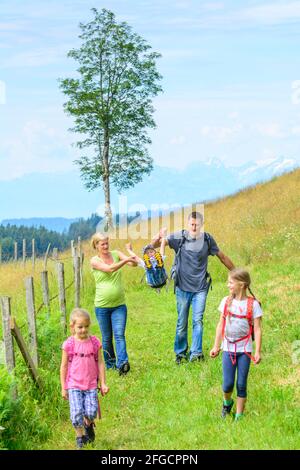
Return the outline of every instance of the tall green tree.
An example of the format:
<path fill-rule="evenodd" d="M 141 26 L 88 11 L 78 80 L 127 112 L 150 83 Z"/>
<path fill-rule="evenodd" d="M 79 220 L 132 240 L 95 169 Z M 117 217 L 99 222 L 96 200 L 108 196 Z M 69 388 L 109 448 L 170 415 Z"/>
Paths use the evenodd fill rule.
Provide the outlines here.
<path fill-rule="evenodd" d="M 148 146 L 151 142 L 147 130 L 156 126 L 153 117 L 154 110 L 152 100 L 162 89 L 160 85 L 161 76 L 157 70 L 156 60 L 160 57 L 143 38 L 136 34 L 126 22 L 117 22 L 114 13 L 106 9 L 99 11 L 93 7 L 94 19 L 86 24 L 80 23 L 82 44 L 80 48 L 69 51 L 68 55 L 79 63 L 77 78 L 67 78 L 59 80 L 61 91 L 69 98 L 64 105 L 65 112 L 74 118 L 75 126 L 69 130 L 82 135 L 82 140 L 75 143 L 78 148 L 91 150 L 88 154 L 82 155 L 76 162 L 79 166 L 84 183 L 88 190 L 93 190 L 102 186 L 105 197 L 105 214 L 107 226 L 112 227 L 111 194 L 111 184 L 119 191 L 132 187 L 143 179 L 144 175 L 150 174 L 153 168 L 153 161 L 148 152 Z"/>

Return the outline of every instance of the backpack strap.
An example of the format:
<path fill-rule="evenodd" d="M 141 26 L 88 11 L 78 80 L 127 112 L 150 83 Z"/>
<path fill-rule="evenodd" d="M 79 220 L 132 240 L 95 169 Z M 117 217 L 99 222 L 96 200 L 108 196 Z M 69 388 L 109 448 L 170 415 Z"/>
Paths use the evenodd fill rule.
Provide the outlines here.
<path fill-rule="evenodd" d="M 211 255 L 211 237 L 209 233 L 208 232 L 204 232 L 204 240 L 207 242 L 208 246 L 208 254 Z"/>
<path fill-rule="evenodd" d="M 66 345 L 66 350 L 68 357 L 68 362 L 71 363 L 73 359 L 74 356 L 75 342 L 74 336 L 70 336 L 67 340 Z"/>
<path fill-rule="evenodd" d="M 223 317 L 222 334 L 222 335 L 223 340 L 225 336 L 226 318 L 229 313 L 229 309 L 230 297 L 229 295 L 226 299 L 223 312 Z"/>
<path fill-rule="evenodd" d="M 96 336 L 91 336 L 90 338 L 93 345 L 93 349 L 95 361 L 98 362 L 98 358 L 99 344 L 98 340 Z"/>
<path fill-rule="evenodd" d="M 246 317 L 248 321 L 248 323 L 252 325 L 253 323 L 253 312 L 254 298 L 249 296 L 247 299 L 247 312 Z"/>

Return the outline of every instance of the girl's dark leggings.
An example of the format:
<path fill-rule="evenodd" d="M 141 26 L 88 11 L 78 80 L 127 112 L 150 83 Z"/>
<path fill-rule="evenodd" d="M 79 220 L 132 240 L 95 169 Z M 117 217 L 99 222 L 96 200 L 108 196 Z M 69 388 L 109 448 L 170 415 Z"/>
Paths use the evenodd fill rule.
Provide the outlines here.
<path fill-rule="evenodd" d="M 224 350 L 222 359 L 223 369 L 223 389 L 224 393 L 228 393 L 232 392 L 234 388 L 236 370 L 237 372 L 237 380 L 236 384 L 237 388 L 237 396 L 241 398 L 247 398 L 247 381 L 250 365 L 251 359 L 244 353 L 236 353 L 236 362 L 233 366 L 230 356 L 230 353 Z M 231 355 L 234 359 L 234 352 Z"/>

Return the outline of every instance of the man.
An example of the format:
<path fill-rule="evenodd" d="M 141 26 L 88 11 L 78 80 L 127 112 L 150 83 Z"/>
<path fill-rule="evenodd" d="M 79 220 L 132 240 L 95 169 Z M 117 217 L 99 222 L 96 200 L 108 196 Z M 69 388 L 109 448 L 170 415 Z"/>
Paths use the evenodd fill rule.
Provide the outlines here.
<path fill-rule="evenodd" d="M 218 247 L 213 237 L 200 231 L 203 225 L 203 217 L 201 213 L 197 212 L 192 212 L 188 218 L 188 229 L 174 233 L 168 236 L 166 240 L 166 244 L 175 251 L 176 255 L 175 261 L 176 265 L 175 289 L 176 295 L 178 319 L 177 322 L 174 350 L 176 355 L 176 363 L 179 364 L 184 360 L 188 360 L 188 319 L 190 307 L 192 305 L 192 322 L 193 326 L 192 335 L 192 343 L 189 354 L 189 361 L 199 361 L 204 359 L 202 348 L 203 324 L 203 318 L 209 286 L 207 268 L 209 255 L 217 256 L 222 263 L 230 270 L 234 268 L 234 264 Z M 162 236 L 162 229 L 152 242 L 155 247 L 159 246 Z"/>

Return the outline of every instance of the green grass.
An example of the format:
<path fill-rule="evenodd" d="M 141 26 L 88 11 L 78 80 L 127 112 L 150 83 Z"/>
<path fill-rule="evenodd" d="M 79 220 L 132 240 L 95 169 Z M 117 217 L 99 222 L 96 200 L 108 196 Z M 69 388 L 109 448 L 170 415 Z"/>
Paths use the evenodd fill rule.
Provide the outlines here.
<path fill-rule="evenodd" d="M 132 370 L 125 378 L 112 371 L 107 372 L 107 382 L 111 389 L 109 394 L 101 400 L 103 419 L 97 423 L 95 449 L 295 449 L 300 447 L 299 428 L 300 424 L 299 392 L 292 379 L 296 371 L 299 378 L 299 366 L 293 366 L 291 359 L 292 342 L 300 338 L 300 327 L 296 320 L 295 305 L 300 293 L 289 288 L 297 283 L 297 268 L 299 258 L 279 266 L 271 264 L 264 266 L 263 271 L 256 267 L 251 270 L 255 276 L 256 291 L 262 301 L 265 314 L 263 324 L 263 362 L 258 366 L 251 366 L 248 389 L 249 393 L 245 419 L 240 423 L 220 420 L 220 409 L 222 400 L 221 383 L 222 376 L 221 357 L 214 360 L 207 358 L 213 342 L 218 315 L 217 308 L 220 300 L 226 293 L 226 273 L 215 259 L 212 263 L 215 281 L 213 289 L 208 298 L 204 327 L 204 349 L 206 361 L 200 364 L 195 363 L 176 366 L 174 362 L 173 345 L 176 322 L 175 299 L 171 289 L 158 295 L 139 282 L 141 271 L 126 268 L 128 312 L 127 343 Z M 35 390 L 20 359 L 17 375 L 23 379 L 19 383 L 19 392 L 23 396 L 18 406 L 14 404 L 16 417 L 8 421 L 11 429 L 2 435 L 6 448 L 41 449 L 72 449 L 74 445 L 74 433 L 68 417 L 68 404 L 60 398 L 59 375 L 60 347 L 63 337 L 59 323 L 59 314 L 54 312 L 50 321 L 43 312 L 38 320 L 41 360 L 41 373 L 47 392 L 42 398 Z M 83 305 L 93 312 L 93 278 L 86 272 L 86 286 L 82 301 Z M 277 278 L 286 280 L 278 283 L 278 288 L 288 287 L 285 294 L 269 289 Z M 98 326 L 93 313 L 92 332 L 99 335 Z"/>

